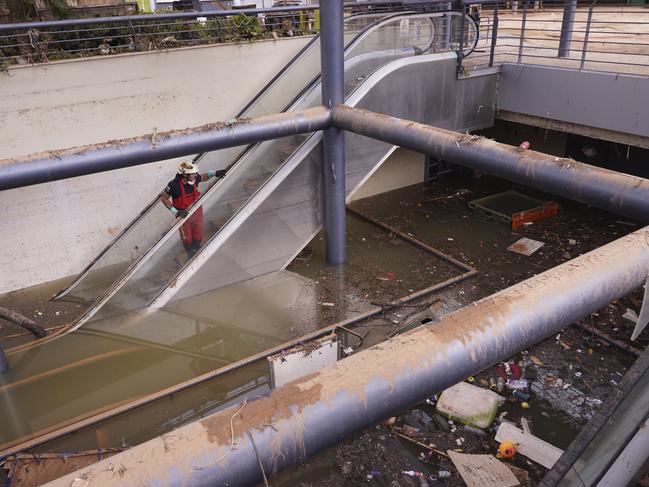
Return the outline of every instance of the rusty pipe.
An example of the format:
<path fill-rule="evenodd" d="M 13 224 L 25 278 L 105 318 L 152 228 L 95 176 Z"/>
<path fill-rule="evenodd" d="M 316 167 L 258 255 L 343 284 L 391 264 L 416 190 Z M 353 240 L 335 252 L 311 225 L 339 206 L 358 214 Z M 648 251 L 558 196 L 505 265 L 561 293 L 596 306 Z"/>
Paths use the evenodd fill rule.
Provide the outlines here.
<path fill-rule="evenodd" d="M 332 110 L 334 125 L 352 132 L 432 155 L 436 158 L 458 164 L 603 209 L 649 222 L 649 180 L 642 178 L 590 165 L 529 150 L 521 151 L 517 148 L 482 137 L 458 133 L 365 110 L 339 105 Z"/>
<path fill-rule="evenodd" d="M 230 121 L 214 123 L 188 129 L 149 134 L 132 138 L 35 154 L 27 156 L 0 160 L 0 190 L 9 189 L 117 169 L 220 149 L 326 129 L 331 125 L 331 115 L 327 108 L 321 106 L 294 112 L 287 112 L 250 119 L 234 119 Z"/>
<path fill-rule="evenodd" d="M 333 365 L 294 381 L 257 400 L 221 411 L 48 484 L 67 487 L 77 478 L 86 479 L 88 486 L 111 485 L 253 485 L 262 479 L 253 441 L 266 473 L 272 475 L 342 441 L 349 436 L 405 409 L 475 373 L 528 347 L 640 287 L 649 273 L 649 226 L 443 317 L 437 324 L 424 326 L 348 357 Z M 120 470 L 120 476 L 115 475 L 116 465 Z"/>

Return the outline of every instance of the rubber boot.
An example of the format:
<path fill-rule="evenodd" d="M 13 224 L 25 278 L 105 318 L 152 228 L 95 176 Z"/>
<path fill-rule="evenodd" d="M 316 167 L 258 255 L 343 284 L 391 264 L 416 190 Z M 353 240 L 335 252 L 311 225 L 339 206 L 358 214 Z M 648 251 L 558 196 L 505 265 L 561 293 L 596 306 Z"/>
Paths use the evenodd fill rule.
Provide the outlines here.
<path fill-rule="evenodd" d="M 201 246 L 201 241 L 193 241 L 188 251 L 188 254 L 191 259 L 196 253 L 197 253 Z"/>

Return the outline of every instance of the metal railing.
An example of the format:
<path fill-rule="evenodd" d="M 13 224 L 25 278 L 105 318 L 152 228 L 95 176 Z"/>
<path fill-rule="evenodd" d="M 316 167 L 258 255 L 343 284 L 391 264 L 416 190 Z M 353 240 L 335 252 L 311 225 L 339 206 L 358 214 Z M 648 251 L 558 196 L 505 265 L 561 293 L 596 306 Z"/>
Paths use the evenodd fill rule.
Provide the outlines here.
<path fill-rule="evenodd" d="M 163 13 L 115 17 L 20 23 L 0 25 L 0 66 L 21 65 L 50 62 L 54 60 L 160 50 L 199 45 L 242 42 L 317 34 L 319 30 L 318 5 L 307 6 L 275 8 Z M 350 2 L 345 4 L 346 13 L 417 11 L 436 10 L 438 6 L 448 5 L 447 1 L 434 1 L 426 5 L 403 5 L 399 2 Z"/>
<path fill-rule="evenodd" d="M 640 5 L 612 4 L 595 1 L 573 5 L 572 15 L 564 22 L 564 2 L 537 2 L 530 0 L 519 2 L 505 2 L 464 0 L 465 9 L 479 12 L 481 29 L 480 40 L 473 55 L 469 59 L 460 60 L 459 74 L 467 76 L 470 71 L 504 63 L 537 64 L 559 67 L 645 75 L 649 76 L 649 9 Z"/>

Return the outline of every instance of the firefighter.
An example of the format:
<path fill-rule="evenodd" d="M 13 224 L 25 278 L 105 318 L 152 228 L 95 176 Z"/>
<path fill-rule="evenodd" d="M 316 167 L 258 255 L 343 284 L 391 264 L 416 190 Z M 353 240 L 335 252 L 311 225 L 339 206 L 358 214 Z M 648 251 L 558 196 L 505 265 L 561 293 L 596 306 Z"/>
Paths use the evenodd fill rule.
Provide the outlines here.
<path fill-rule="evenodd" d="M 198 189 L 199 183 L 207 180 L 212 177 L 224 178 L 225 174 L 224 170 L 216 171 L 210 170 L 206 173 L 200 174 L 196 165 L 190 161 L 185 161 L 180 164 L 175 178 L 169 182 L 160 197 L 161 202 L 178 218 L 185 218 L 188 214 L 188 208 L 201 197 Z M 182 242 L 190 258 L 198 251 L 202 244 L 203 221 L 203 208 L 199 207 L 180 227 L 180 234 Z"/>

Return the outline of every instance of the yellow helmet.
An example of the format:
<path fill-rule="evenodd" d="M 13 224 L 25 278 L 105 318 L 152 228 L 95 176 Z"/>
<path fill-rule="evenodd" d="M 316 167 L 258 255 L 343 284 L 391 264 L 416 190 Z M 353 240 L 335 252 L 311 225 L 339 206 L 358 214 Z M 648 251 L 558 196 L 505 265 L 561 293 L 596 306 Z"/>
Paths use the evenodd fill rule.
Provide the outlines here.
<path fill-rule="evenodd" d="M 190 161 L 184 161 L 182 162 L 181 162 L 178 168 L 178 174 L 184 174 L 182 175 L 193 174 L 198 173 L 198 166 L 193 163 Z"/>

